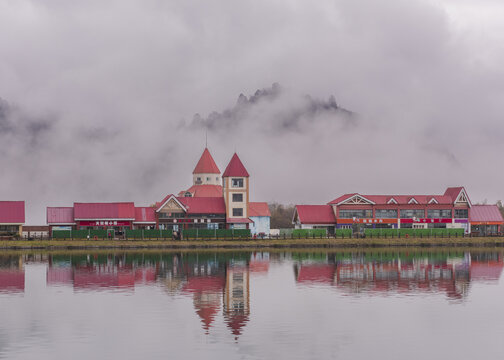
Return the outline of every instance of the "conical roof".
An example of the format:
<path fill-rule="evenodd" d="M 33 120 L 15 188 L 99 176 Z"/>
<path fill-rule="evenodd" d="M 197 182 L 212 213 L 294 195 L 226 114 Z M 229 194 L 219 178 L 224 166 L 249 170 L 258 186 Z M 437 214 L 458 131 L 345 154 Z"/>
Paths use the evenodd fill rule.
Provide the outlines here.
<path fill-rule="evenodd" d="M 220 171 L 210 153 L 207 147 L 205 149 L 193 172 L 193 174 L 201 174 L 205 173 L 220 174 Z"/>
<path fill-rule="evenodd" d="M 225 177 L 229 177 L 233 176 L 240 177 L 249 177 L 249 174 L 236 153 L 235 152 L 232 158 L 226 168 L 222 176 Z"/>

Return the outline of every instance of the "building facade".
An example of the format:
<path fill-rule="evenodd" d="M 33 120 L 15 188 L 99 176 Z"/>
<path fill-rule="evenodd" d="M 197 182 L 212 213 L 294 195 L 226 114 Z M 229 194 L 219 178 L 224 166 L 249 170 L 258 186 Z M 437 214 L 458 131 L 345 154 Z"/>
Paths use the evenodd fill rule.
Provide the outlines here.
<path fill-rule="evenodd" d="M 297 205 L 293 221 L 297 228 L 327 228 L 330 234 L 336 228 L 391 228 L 395 229 L 408 228 L 426 229 L 431 228 L 463 228 L 466 234 L 470 233 L 473 225 L 493 226 L 482 230 L 495 233 L 500 232 L 503 220 L 496 206 L 484 210 L 477 206 L 473 206 L 464 187 L 450 187 L 441 195 L 364 195 L 356 193 L 343 195 L 331 201 L 326 205 Z"/>
<path fill-rule="evenodd" d="M 115 202 L 113 203 L 74 203 L 73 207 L 47 207 L 47 223 L 49 226 L 51 236 L 54 230 L 108 230 L 113 235 L 119 234 L 120 235 L 124 234 L 125 230 L 136 229 L 147 229 L 155 227 L 156 221 L 153 207 L 135 207 L 134 202 Z"/>
<path fill-rule="evenodd" d="M 250 202 L 250 175 L 235 152 L 222 175 L 209 150 L 205 148 L 193 172 L 193 183 L 191 187 L 179 192 L 177 196 L 169 194 L 161 201 L 155 204 L 156 227 L 160 229 L 179 231 L 185 229 L 250 229 L 252 234 L 264 233 L 269 236 L 269 220 L 270 214 L 266 203 Z"/>

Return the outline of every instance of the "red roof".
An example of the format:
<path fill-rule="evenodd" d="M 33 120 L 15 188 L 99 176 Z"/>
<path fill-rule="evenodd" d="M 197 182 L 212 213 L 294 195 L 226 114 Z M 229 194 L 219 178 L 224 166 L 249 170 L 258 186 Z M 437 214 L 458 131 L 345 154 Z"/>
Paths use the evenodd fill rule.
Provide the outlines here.
<path fill-rule="evenodd" d="M 470 222 L 504 222 L 502 215 L 499 210 L 499 208 L 495 205 L 473 205 L 470 211 Z"/>
<path fill-rule="evenodd" d="M 339 197 L 328 203 L 330 205 L 335 205 L 345 201 L 357 195 L 361 197 L 364 201 L 367 200 L 377 205 L 387 205 L 393 198 L 397 203 L 399 205 L 408 205 L 413 198 L 418 204 L 425 205 L 430 203 L 434 199 L 434 203 L 449 205 L 453 204 L 454 200 L 450 196 L 440 195 L 364 195 L 356 193 L 352 194 L 346 194 Z"/>
<path fill-rule="evenodd" d="M 497 261 L 479 262 L 475 261 L 471 261 L 470 269 L 471 273 L 471 280 L 499 280 L 504 267 L 504 263 Z"/>
<path fill-rule="evenodd" d="M 182 203 L 187 210 L 187 214 L 226 214 L 226 209 L 224 199 L 223 197 L 177 197 L 176 199 L 181 203 Z"/>
<path fill-rule="evenodd" d="M 268 205 L 266 202 L 249 202 L 248 213 L 249 217 L 270 217 L 271 215 Z"/>
<path fill-rule="evenodd" d="M 140 223 L 156 223 L 155 213 L 154 208 L 150 207 L 135 207 L 135 221 L 133 222 Z"/>
<path fill-rule="evenodd" d="M 216 174 L 220 174 L 220 171 L 217 166 L 208 149 L 206 147 L 198 162 L 192 174 L 212 173 Z"/>
<path fill-rule="evenodd" d="M 229 177 L 233 176 L 238 177 L 249 177 L 249 173 L 247 171 L 236 153 L 235 152 L 232 158 L 226 168 L 222 176 L 225 177 Z"/>
<path fill-rule="evenodd" d="M 47 207 L 47 224 L 74 224 L 74 211 L 73 207 Z"/>
<path fill-rule="evenodd" d="M 0 223 L 7 224 L 24 224 L 25 220 L 25 205 L 24 201 L 0 201 Z"/>
<path fill-rule="evenodd" d="M 216 293 L 220 292 L 224 289 L 225 285 L 225 278 L 222 276 L 196 276 L 192 277 L 189 277 L 186 284 L 182 287 L 182 292 L 186 293 L 203 292 L 212 292 Z"/>
<path fill-rule="evenodd" d="M 222 186 L 218 185 L 194 185 L 185 191 L 181 191 L 178 195 L 182 197 L 187 192 L 191 193 L 193 197 L 218 197 L 223 196 L 223 191 Z"/>
<path fill-rule="evenodd" d="M 135 208 L 133 202 L 126 202 L 122 203 L 74 203 L 74 215 L 75 219 L 88 219 L 92 220 L 97 219 L 135 219 Z"/>
<path fill-rule="evenodd" d="M 304 224 L 335 224 L 336 220 L 331 205 L 296 205 L 296 211 L 298 215 L 300 222 Z"/>

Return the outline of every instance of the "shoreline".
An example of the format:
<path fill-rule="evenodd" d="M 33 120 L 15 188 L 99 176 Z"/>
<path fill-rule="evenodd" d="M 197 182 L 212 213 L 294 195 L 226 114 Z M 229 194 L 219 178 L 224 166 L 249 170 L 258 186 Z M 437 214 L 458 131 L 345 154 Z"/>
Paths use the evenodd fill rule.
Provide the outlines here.
<path fill-rule="evenodd" d="M 260 249 L 277 248 L 281 249 L 294 248 L 384 248 L 391 247 L 395 248 L 416 247 L 450 247 L 454 248 L 461 247 L 504 247 L 504 237 L 483 237 L 479 238 L 395 238 L 333 239 L 304 239 L 252 240 L 195 240 L 189 241 L 157 240 L 34 240 L 30 241 L 22 240 L 0 240 L 0 250 L 61 250 L 84 249 L 200 249 Z"/>

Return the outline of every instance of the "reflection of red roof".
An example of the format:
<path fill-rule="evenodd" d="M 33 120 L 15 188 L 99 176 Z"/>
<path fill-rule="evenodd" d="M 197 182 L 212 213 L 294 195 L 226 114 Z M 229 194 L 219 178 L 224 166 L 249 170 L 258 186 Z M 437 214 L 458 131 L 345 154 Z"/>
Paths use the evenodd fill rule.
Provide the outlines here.
<path fill-rule="evenodd" d="M 74 224 L 74 211 L 73 207 L 47 207 L 47 224 Z"/>
<path fill-rule="evenodd" d="M 314 264 L 312 265 L 302 265 L 299 267 L 297 279 L 298 282 L 315 283 L 332 283 L 334 279 L 335 269 L 335 264 Z"/>
<path fill-rule="evenodd" d="M 24 271 L 10 270 L 0 270 L 0 292 L 15 292 L 24 291 L 25 283 L 25 276 Z"/>
<path fill-rule="evenodd" d="M 222 186 L 218 185 L 194 185 L 185 191 L 180 191 L 179 196 L 183 197 L 186 192 L 187 192 L 191 193 L 193 197 L 219 197 L 223 196 L 223 191 Z"/>
<path fill-rule="evenodd" d="M 88 219 L 92 220 L 99 219 L 135 219 L 135 208 L 133 202 L 125 202 L 121 203 L 74 203 L 74 213 L 75 219 Z"/>
<path fill-rule="evenodd" d="M 135 277 L 133 273 L 121 271 L 116 273 L 112 272 L 95 272 L 94 270 L 88 271 L 79 269 L 74 271 L 74 288 L 109 288 L 134 287 Z"/>
<path fill-rule="evenodd" d="M 135 283 L 141 283 L 145 284 L 155 282 L 156 280 L 156 269 L 153 267 L 144 267 L 140 268 L 135 269 Z"/>
<path fill-rule="evenodd" d="M 237 336 L 241 335 L 241 329 L 245 326 L 248 321 L 248 315 L 243 314 L 239 313 L 234 313 L 236 314 L 231 314 L 226 317 L 226 321 L 227 325 L 231 330 L 234 335 Z"/>
<path fill-rule="evenodd" d="M 236 153 L 235 153 L 226 168 L 222 176 L 225 177 L 229 177 L 233 176 L 238 177 L 249 177 L 249 174 L 245 168 L 243 164 Z"/>
<path fill-rule="evenodd" d="M 249 202 L 248 213 L 249 217 L 270 217 L 271 215 L 268 205 L 266 202 Z"/>
<path fill-rule="evenodd" d="M 195 277 L 189 277 L 187 281 L 182 290 L 182 291 L 186 293 L 197 292 L 221 292 L 225 285 L 225 278 L 216 276 L 197 276 Z"/>
<path fill-rule="evenodd" d="M 64 267 L 60 268 L 54 267 L 48 267 L 47 272 L 46 281 L 48 285 L 59 284 L 71 284 L 73 280 L 73 269 L 70 267 Z"/>
<path fill-rule="evenodd" d="M 331 205 L 296 205 L 296 209 L 300 222 L 304 224 L 335 224 L 336 220 Z"/>
<path fill-rule="evenodd" d="M 205 330 L 209 330 L 211 324 L 215 318 L 218 313 L 220 306 L 218 301 L 214 303 L 203 302 L 195 304 L 196 312 L 200 317 L 203 323 L 203 327 Z"/>
<path fill-rule="evenodd" d="M 220 174 L 220 171 L 217 166 L 208 149 L 206 147 L 205 149 L 193 172 L 193 174 L 200 174 L 205 173 Z"/>
<path fill-rule="evenodd" d="M 473 205 L 470 212 L 470 222 L 504 222 L 503 218 L 500 212 L 498 207 L 495 205 Z"/>
<path fill-rule="evenodd" d="M 135 223 L 156 223 L 155 213 L 154 208 L 150 207 L 135 207 Z"/>
<path fill-rule="evenodd" d="M 25 221 L 25 205 L 24 201 L 0 201 L 0 223 L 9 224 L 23 224 Z"/>
<path fill-rule="evenodd" d="M 267 273 L 269 269 L 269 261 L 253 261 L 251 260 L 249 264 L 249 269 L 251 273 Z"/>
<path fill-rule="evenodd" d="M 473 280 L 499 280 L 504 267 L 504 262 L 493 261 L 485 262 L 480 262 L 472 261 L 470 266 L 471 278 Z"/>
<path fill-rule="evenodd" d="M 226 214 L 225 202 L 223 197 L 177 197 L 177 200 L 185 206 L 188 214 Z"/>

